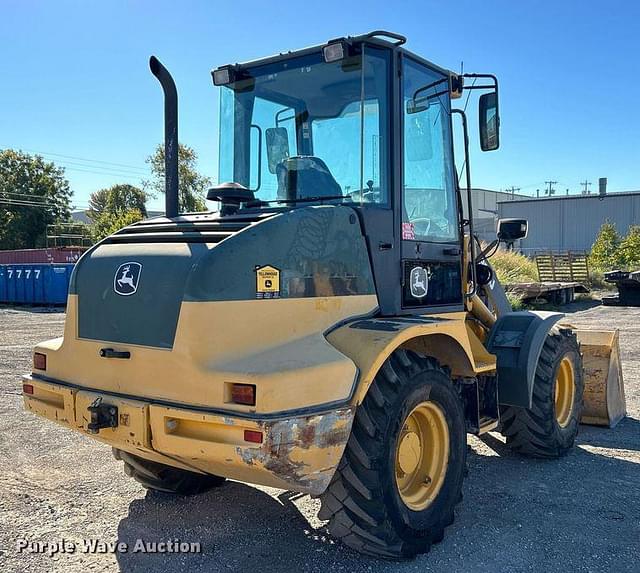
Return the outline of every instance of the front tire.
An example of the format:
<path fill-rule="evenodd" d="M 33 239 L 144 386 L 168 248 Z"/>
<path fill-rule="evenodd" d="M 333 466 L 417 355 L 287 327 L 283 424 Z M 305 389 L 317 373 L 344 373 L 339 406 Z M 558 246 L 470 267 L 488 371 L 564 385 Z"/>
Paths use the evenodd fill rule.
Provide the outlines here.
<path fill-rule="evenodd" d="M 145 459 L 113 447 L 113 454 L 116 459 L 124 462 L 124 473 L 142 484 L 145 488 L 163 492 L 184 495 L 195 495 L 224 484 L 226 478 L 213 475 L 195 473 Z"/>
<path fill-rule="evenodd" d="M 462 484 L 466 463 L 466 434 L 462 405 L 448 374 L 434 359 L 422 357 L 410 351 L 398 350 L 387 361 L 378 373 L 363 402 L 357 410 L 351 435 L 341 462 L 327 490 L 320 496 L 322 505 L 319 518 L 329 520 L 329 533 L 353 549 L 374 556 L 392 558 L 409 558 L 428 551 L 432 544 L 442 540 L 445 528 L 454 521 L 454 507 L 462 498 Z"/>
<path fill-rule="evenodd" d="M 573 446 L 582 414 L 584 385 L 582 363 L 579 346 L 575 333 L 567 329 L 554 328 L 548 335 L 543 347 L 536 370 L 533 391 L 532 405 L 531 409 L 509 406 L 501 409 L 502 434 L 506 437 L 507 445 L 517 453 L 531 457 L 546 458 L 557 458 L 566 454 Z"/>

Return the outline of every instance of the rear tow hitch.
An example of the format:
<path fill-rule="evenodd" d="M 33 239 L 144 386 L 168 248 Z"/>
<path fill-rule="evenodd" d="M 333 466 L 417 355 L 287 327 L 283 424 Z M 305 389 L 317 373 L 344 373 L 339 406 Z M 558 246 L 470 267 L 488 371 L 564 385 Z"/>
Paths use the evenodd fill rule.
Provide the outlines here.
<path fill-rule="evenodd" d="M 87 427 L 88 432 L 92 434 L 98 434 L 100 429 L 105 428 L 114 428 L 118 426 L 118 407 L 111 405 L 102 403 L 102 397 L 99 397 L 87 408 L 91 416 L 91 420 Z"/>

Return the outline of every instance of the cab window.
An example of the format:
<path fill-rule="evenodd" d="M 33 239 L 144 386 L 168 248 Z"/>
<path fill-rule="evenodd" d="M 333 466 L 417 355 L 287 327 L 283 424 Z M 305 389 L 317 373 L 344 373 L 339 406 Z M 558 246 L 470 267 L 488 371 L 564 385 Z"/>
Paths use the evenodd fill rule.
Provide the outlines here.
<path fill-rule="evenodd" d="M 457 209 L 452 157 L 448 77 L 405 57 L 403 75 L 404 155 L 403 210 L 403 239 L 436 242 L 455 242 L 458 238 Z"/>

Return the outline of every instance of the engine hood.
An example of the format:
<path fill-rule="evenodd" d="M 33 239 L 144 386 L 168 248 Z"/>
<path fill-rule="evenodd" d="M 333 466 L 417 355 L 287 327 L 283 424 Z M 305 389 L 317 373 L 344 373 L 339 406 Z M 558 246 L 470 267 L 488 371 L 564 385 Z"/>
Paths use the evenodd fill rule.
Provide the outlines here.
<path fill-rule="evenodd" d="M 71 280 L 70 294 L 78 295 L 77 333 L 80 339 L 114 342 L 169 349 L 173 347 L 182 302 L 236 301 L 277 298 L 299 298 L 374 294 L 375 290 L 365 241 L 354 209 L 342 206 L 316 206 L 275 213 L 266 213 L 250 217 L 244 216 L 220 217 L 216 214 L 183 216 L 175 219 L 158 218 L 132 225 L 109 237 L 86 253 L 77 264 Z"/>

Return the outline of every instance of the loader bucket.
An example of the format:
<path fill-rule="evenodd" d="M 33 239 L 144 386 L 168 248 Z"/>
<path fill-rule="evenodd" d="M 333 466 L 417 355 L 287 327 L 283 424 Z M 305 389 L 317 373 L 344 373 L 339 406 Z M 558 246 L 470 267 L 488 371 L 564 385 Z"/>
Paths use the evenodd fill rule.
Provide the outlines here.
<path fill-rule="evenodd" d="M 577 330 L 576 334 L 583 354 L 583 369 L 585 385 L 584 394 L 584 406 L 581 423 L 592 425 L 606 426 L 612 428 L 626 415 L 626 408 L 618 338 L 618 330 L 608 331 L 597 331 Z"/>

